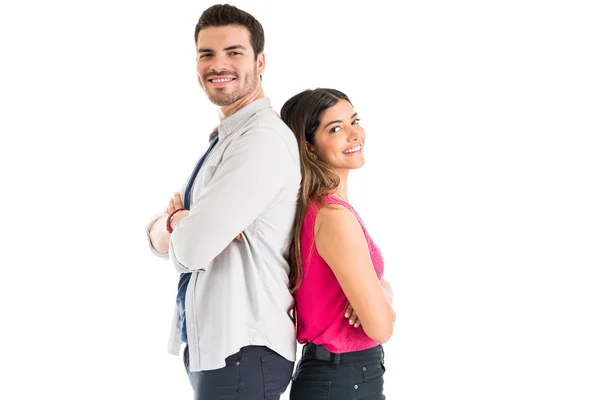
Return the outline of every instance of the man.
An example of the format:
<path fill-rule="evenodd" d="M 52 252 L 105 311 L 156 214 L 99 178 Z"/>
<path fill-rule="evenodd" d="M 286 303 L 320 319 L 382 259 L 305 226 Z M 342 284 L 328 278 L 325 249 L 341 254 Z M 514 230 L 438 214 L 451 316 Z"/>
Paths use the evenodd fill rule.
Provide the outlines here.
<path fill-rule="evenodd" d="M 169 201 L 167 212 L 152 220 L 147 229 L 153 253 L 171 260 L 180 275 L 170 353 L 177 355 L 183 341 L 185 366 L 197 400 L 209 400 L 231 396 L 242 400 L 279 399 L 290 381 L 296 354 L 295 328 L 288 312 L 294 303 L 289 290 L 287 254 L 291 240 L 296 205 L 301 177 L 297 144 L 293 134 L 271 107 L 269 99 L 264 96 L 261 82 L 265 64 L 263 28 L 253 16 L 230 5 L 215 5 L 203 11 L 195 30 L 198 81 L 211 102 L 217 105 L 221 122 L 211 136 L 211 144 L 182 190 Z"/>

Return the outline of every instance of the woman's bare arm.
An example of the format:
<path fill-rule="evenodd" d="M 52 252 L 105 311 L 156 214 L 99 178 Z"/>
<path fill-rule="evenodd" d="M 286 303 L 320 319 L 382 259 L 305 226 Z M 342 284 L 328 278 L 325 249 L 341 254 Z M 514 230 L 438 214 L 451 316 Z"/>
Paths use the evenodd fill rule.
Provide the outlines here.
<path fill-rule="evenodd" d="M 385 343 L 392 336 L 395 315 L 384 289 L 377 276 L 371 260 L 368 246 L 362 229 L 356 217 L 348 210 L 342 206 L 334 205 L 328 205 L 319 211 L 315 225 L 315 243 L 319 253 L 332 269 L 345 294 L 359 318 L 366 334 L 372 339 L 380 343 Z"/>

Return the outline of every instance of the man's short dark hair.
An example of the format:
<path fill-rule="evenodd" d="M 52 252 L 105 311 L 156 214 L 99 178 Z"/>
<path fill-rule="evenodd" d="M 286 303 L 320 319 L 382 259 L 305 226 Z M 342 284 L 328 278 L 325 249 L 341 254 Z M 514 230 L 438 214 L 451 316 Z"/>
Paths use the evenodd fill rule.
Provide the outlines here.
<path fill-rule="evenodd" d="M 209 27 L 217 27 L 231 25 L 237 25 L 245 27 L 250 33 L 250 40 L 254 51 L 255 59 L 258 57 L 258 54 L 264 51 L 264 33 L 262 25 L 250 14 L 231 5 L 227 4 L 218 4 L 210 7 L 203 12 L 195 28 L 194 40 L 197 46 L 198 33 L 203 29 Z"/>

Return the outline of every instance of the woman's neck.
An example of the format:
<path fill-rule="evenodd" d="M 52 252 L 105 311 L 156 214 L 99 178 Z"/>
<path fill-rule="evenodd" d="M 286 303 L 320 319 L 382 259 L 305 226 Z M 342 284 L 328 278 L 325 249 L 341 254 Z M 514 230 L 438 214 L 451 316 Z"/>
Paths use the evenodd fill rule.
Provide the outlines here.
<path fill-rule="evenodd" d="M 347 188 L 348 176 L 347 171 L 347 169 L 345 174 L 339 174 L 340 176 L 340 182 L 339 184 L 333 193 L 335 195 L 345 201 L 348 201 L 347 190 Z"/>

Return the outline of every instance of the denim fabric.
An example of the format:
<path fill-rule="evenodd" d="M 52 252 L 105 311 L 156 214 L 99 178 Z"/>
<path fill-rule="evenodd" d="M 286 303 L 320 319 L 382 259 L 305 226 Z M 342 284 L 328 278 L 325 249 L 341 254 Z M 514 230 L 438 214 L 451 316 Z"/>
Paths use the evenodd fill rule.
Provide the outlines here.
<path fill-rule="evenodd" d="M 245 346 L 238 352 L 226 358 L 226 366 L 220 369 L 195 372 L 189 372 L 189 356 L 187 345 L 184 351 L 184 362 L 190 382 L 194 391 L 194 400 L 236 399 L 241 400 L 279 400 L 289 384 L 293 371 L 294 364 L 268 348 L 263 346 Z"/>
<path fill-rule="evenodd" d="M 371 349 L 341 354 L 337 361 L 323 361 L 304 355 L 299 362 L 293 377 L 289 400 L 385 400 L 383 389 L 385 367 L 384 366 L 384 355 L 382 346 L 379 345 Z"/>

